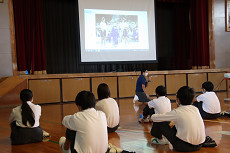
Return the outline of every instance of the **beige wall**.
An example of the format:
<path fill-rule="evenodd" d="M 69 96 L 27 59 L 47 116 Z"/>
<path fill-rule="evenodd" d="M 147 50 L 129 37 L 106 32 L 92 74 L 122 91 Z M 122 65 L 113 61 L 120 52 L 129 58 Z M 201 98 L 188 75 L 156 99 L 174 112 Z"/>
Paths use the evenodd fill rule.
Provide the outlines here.
<path fill-rule="evenodd" d="M 11 43 L 10 36 L 10 28 L 9 15 L 8 4 L 8 0 L 4 0 L 4 3 L 0 3 L 0 78 L 4 76 L 11 76 L 13 75 L 12 68 L 12 61 L 11 46 L 10 41 Z"/>
<path fill-rule="evenodd" d="M 215 40 L 215 55 L 216 61 L 215 59 L 216 67 L 217 68 L 229 68 L 230 66 L 230 61 L 229 63 L 230 57 L 230 32 L 226 32 L 225 29 L 225 0 L 214 0 L 214 22 Z"/>

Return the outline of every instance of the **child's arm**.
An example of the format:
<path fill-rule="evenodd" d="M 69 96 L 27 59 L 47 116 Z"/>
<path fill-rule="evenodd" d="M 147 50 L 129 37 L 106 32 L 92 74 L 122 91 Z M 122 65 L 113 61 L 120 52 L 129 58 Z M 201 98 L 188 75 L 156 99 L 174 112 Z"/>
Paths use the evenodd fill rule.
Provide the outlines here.
<path fill-rule="evenodd" d="M 63 119 L 62 124 L 67 128 L 71 130 L 72 130 L 76 131 L 76 127 L 74 123 L 75 123 L 74 119 L 75 120 L 73 115 L 67 115 L 69 116 L 65 116 Z"/>
<path fill-rule="evenodd" d="M 10 124 L 14 121 L 15 117 L 14 108 L 11 113 L 9 118 L 9 122 Z"/>
<path fill-rule="evenodd" d="M 194 97 L 194 101 L 200 102 L 201 100 L 202 102 L 204 97 L 203 94 L 202 94 L 200 95 L 195 98 Z"/>
<path fill-rule="evenodd" d="M 177 119 L 177 114 L 175 110 L 174 110 L 170 112 L 168 112 L 165 114 L 153 114 L 151 117 L 151 119 L 154 121 L 152 122 L 157 122 L 172 121 L 176 121 Z"/>

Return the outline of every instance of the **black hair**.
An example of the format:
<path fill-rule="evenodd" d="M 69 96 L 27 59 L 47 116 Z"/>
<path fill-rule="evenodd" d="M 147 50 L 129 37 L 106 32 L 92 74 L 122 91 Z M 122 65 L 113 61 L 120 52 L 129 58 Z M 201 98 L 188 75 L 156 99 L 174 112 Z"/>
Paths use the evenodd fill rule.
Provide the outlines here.
<path fill-rule="evenodd" d="M 30 125 L 30 126 L 34 126 L 35 122 L 34 115 L 34 113 L 28 104 L 27 101 L 31 101 L 31 100 L 33 97 L 32 91 L 28 89 L 23 89 L 20 94 L 20 98 L 22 102 L 22 107 L 21 105 L 22 113 L 21 111 L 22 119 L 23 124 L 27 126 L 28 121 Z"/>
<path fill-rule="evenodd" d="M 163 86 L 161 85 L 157 87 L 155 91 L 157 95 L 158 94 L 160 96 L 165 96 L 166 94 L 166 88 Z"/>
<path fill-rule="evenodd" d="M 191 105 L 195 95 L 195 93 L 194 89 L 189 87 L 190 86 L 184 86 L 180 88 L 177 93 L 177 98 L 179 98 L 181 104 L 184 105 Z"/>
<path fill-rule="evenodd" d="M 143 68 L 142 70 L 141 68 L 141 74 L 142 74 L 148 69 Z"/>
<path fill-rule="evenodd" d="M 99 101 L 100 100 L 107 98 L 111 97 L 110 96 L 110 91 L 108 85 L 104 83 L 102 83 L 98 86 L 97 91 Z"/>
<path fill-rule="evenodd" d="M 207 91 L 213 91 L 214 86 L 212 82 L 208 81 L 207 81 L 202 84 L 202 88 L 206 90 Z"/>
<path fill-rule="evenodd" d="M 89 91 L 82 91 L 78 93 L 75 99 L 75 102 L 77 106 L 81 106 L 82 110 L 84 110 L 90 108 L 94 108 L 95 106 L 95 98 L 93 93 Z"/>

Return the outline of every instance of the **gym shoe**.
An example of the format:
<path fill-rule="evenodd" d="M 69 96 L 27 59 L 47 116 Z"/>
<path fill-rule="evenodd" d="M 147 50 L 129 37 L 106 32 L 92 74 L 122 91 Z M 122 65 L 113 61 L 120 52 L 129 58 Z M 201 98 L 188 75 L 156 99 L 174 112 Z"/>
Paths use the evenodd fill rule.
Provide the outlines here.
<path fill-rule="evenodd" d="M 205 142 L 203 143 L 202 147 L 216 147 L 217 146 L 216 142 L 211 138 L 212 137 L 206 136 Z"/>
<path fill-rule="evenodd" d="M 136 95 L 135 95 L 133 101 L 134 104 L 137 100 L 139 100 L 138 96 Z"/>
<path fill-rule="evenodd" d="M 163 139 L 153 138 L 151 140 L 152 145 L 153 144 L 157 144 L 164 145 L 169 144 L 168 140 L 164 137 L 161 138 Z"/>
<path fill-rule="evenodd" d="M 49 136 L 51 135 L 47 132 L 43 130 L 43 138 L 51 137 Z"/>
<path fill-rule="evenodd" d="M 173 146 L 169 141 L 169 149 L 172 150 L 173 150 Z"/>
<path fill-rule="evenodd" d="M 144 119 L 143 117 L 141 118 L 139 118 L 139 122 L 142 123 L 148 123 L 149 121 L 149 119 L 148 118 Z"/>
<path fill-rule="evenodd" d="M 64 145 L 66 141 L 66 138 L 65 137 L 61 137 L 59 140 L 59 144 L 60 148 L 63 153 L 71 153 L 70 149 L 66 150 L 64 149 Z"/>

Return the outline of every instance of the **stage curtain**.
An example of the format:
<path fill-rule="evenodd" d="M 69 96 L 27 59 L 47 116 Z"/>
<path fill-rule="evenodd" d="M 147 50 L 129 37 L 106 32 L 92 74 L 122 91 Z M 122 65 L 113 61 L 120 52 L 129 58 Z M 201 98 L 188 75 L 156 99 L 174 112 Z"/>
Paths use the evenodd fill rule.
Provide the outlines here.
<path fill-rule="evenodd" d="M 192 67 L 195 68 L 199 69 L 201 68 L 205 68 L 209 67 L 209 49 L 208 24 L 208 0 L 190 0 L 191 10 L 190 16 L 191 20 L 190 24 L 191 30 L 191 43 L 190 47 L 191 63 Z"/>
<path fill-rule="evenodd" d="M 190 35 L 189 18 L 189 14 L 190 4 L 188 0 L 158 0 L 156 3 L 156 13 L 157 35 L 157 45 L 159 61 L 158 66 L 158 70 L 176 70 L 191 69 L 190 62 Z"/>
<path fill-rule="evenodd" d="M 14 11 L 15 25 L 16 45 L 17 57 L 17 61 L 18 71 L 21 72 L 27 71 L 32 74 L 42 74 L 46 73 L 46 62 L 45 51 L 44 42 L 43 29 L 42 8 L 42 4 L 41 0 L 14 0 L 13 3 Z"/>
<path fill-rule="evenodd" d="M 189 19 L 189 1 L 185 1 L 184 3 L 180 3 L 174 4 L 174 26 L 173 24 L 174 30 L 173 28 L 174 34 L 174 40 L 173 38 L 174 46 L 174 52 L 173 69 L 181 70 L 190 69 L 191 69 L 190 60 L 190 38 Z"/>

